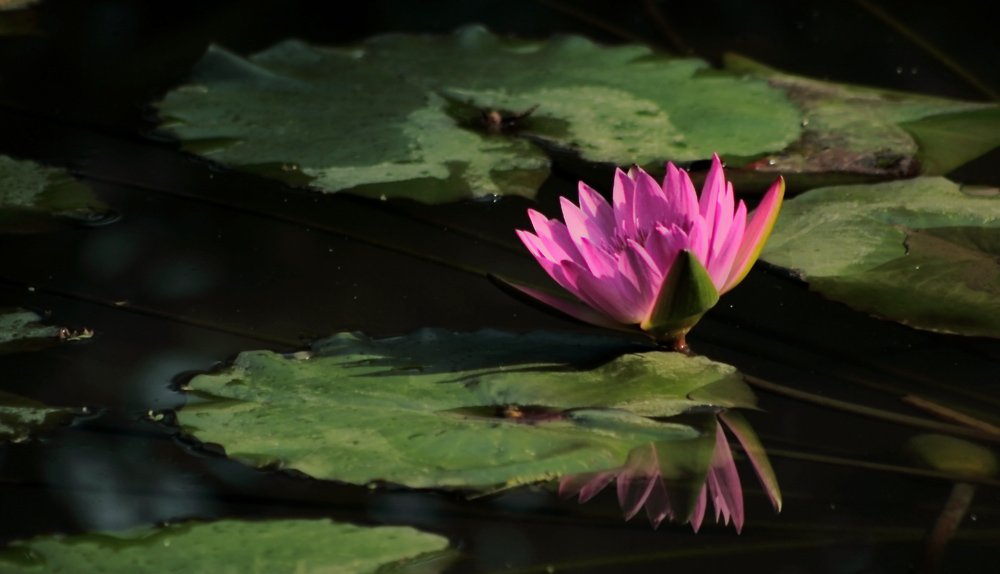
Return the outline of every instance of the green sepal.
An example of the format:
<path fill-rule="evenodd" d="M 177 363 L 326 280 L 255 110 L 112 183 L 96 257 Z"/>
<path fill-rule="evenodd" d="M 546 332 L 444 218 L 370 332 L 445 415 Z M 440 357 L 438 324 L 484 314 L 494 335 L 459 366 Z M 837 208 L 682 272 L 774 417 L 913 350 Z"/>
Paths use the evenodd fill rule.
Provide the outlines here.
<path fill-rule="evenodd" d="M 682 336 L 694 326 L 705 312 L 716 304 L 720 295 L 707 271 L 695 255 L 689 249 L 680 252 L 663 282 L 654 307 L 649 316 L 642 322 L 641 327 L 644 331 L 654 334 L 658 339 L 675 339 Z"/>

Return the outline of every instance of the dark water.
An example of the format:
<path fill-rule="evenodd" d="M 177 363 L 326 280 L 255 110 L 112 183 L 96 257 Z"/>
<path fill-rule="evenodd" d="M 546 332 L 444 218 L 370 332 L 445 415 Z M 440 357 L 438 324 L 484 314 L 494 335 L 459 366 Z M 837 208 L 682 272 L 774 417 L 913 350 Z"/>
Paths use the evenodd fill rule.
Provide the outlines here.
<path fill-rule="evenodd" d="M 795 458 L 795 452 L 884 464 L 908 464 L 901 447 L 915 430 L 760 392 L 762 412 L 747 414 L 769 449 L 785 496 L 785 511 L 776 517 L 744 466 L 748 519 L 742 535 L 709 523 L 695 536 L 686 525 L 665 525 L 653 532 L 643 519 L 624 523 L 610 490 L 583 506 L 532 488 L 467 502 L 456 495 L 354 487 L 250 469 L 179 440 L 176 429 L 146 416 L 184 404 L 175 386 L 186 374 L 211 368 L 244 349 L 292 350 L 309 338 L 355 328 L 373 336 L 404 334 L 428 325 L 462 331 L 481 329 L 596 331 L 564 323 L 513 301 L 483 279 L 402 250 L 527 278 L 542 276 L 532 261 L 502 246 L 517 246 L 512 229 L 527 225 L 524 199 L 433 207 L 313 194 L 214 166 L 179 153 L 175 144 L 150 136 L 156 121 L 148 104 L 179 83 L 210 41 L 246 55 L 290 36 L 321 44 L 346 44 L 385 30 L 446 33 L 465 22 L 483 22 L 496 32 L 535 37 L 574 32 L 611 44 L 635 39 L 717 61 L 726 50 L 738 52 L 787 71 L 846 82 L 970 99 L 987 99 L 983 87 L 1000 91 L 1000 44 L 990 22 L 970 2 L 877 4 L 980 81 L 978 87 L 870 9 L 868 2 L 714 2 L 384 1 L 341 6 L 328 2 L 142 2 L 85 0 L 44 3 L 37 8 L 42 36 L 0 38 L 0 153 L 76 170 L 122 218 L 108 226 L 68 228 L 53 234 L 0 236 L 0 304 L 49 312 L 58 324 L 95 329 L 92 341 L 0 358 L 0 388 L 55 405 L 87 406 L 93 414 L 36 440 L 0 446 L 0 544 L 48 533 L 117 528 L 188 518 L 253 517 L 328 517 L 365 523 L 410 524 L 446 535 L 468 556 L 452 572 L 528 571 L 655 572 L 895 572 L 910 571 L 952 485 L 946 481 Z M 973 395 L 984 411 L 1000 413 L 1000 342 L 918 332 L 859 314 L 808 292 L 804 285 L 760 266 L 695 329 L 689 340 L 697 351 L 767 380 L 862 404 L 908 413 L 893 394 L 875 390 L 872 385 L 943 399 Z M 948 572 L 991 572 L 1000 557 L 1000 494 L 982 487 L 948 554 Z M 1000 184 L 999 153 L 993 152 L 951 175 L 965 183 Z M 544 209 L 576 185 L 572 177 L 557 170 L 539 197 Z M 485 239 L 458 234 L 454 226 L 480 230 Z M 659 25 L 649 6 L 669 20 L 670 33 Z"/>

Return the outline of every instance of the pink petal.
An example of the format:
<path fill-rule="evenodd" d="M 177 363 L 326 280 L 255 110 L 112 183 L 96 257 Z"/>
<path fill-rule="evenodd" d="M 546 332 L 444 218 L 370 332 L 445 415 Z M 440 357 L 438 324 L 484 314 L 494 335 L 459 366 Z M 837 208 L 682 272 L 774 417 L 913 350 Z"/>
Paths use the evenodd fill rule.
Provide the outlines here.
<path fill-rule="evenodd" d="M 588 501 L 612 482 L 618 475 L 620 471 L 617 469 L 609 471 L 601 472 L 583 487 L 580 491 L 579 502 L 583 503 Z"/>
<path fill-rule="evenodd" d="M 697 217 L 691 229 L 688 233 L 687 248 L 696 256 L 703 266 L 707 263 L 709 254 L 710 230 L 708 225 L 699 217 Z"/>
<path fill-rule="evenodd" d="M 645 245 L 645 249 L 656 264 L 661 277 L 665 277 L 675 260 L 679 252 L 688 247 L 688 237 L 675 223 L 669 227 L 663 226 L 657 226 L 650 235 Z"/>
<path fill-rule="evenodd" d="M 726 292 L 736 285 L 748 274 L 750 269 L 759 256 L 764 244 L 772 229 L 779 213 L 784 193 L 784 178 L 779 177 L 763 198 L 748 224 L 728 278 L 721 292 Z"/>
<path fill-rule="evenodd" d="M 553 244 L 542 239 L 529 232 L 521 230 L 515 230 L 519 237 L 546 272 L 561 286 L 576 295 L 578 290 L 576 282 L 567 277 L 562 268 L 561 263 L 569 259 L 553 260 L 552 253 L 548 250 Z"/>
<path fill-rule="evenodd" d="M 690 522 L 693 530 L 697 533 L 700 528 L 703 521 L 707 503 L 707 484 L 702 488 L 695 506 L 693 510 Z"/>
<path fill-rule="evenodd" d="M 546 258 L 554 262 L 565 260 L 583 261 L 564 224 L 556 220 L 550 220 L 535 210 L 529 209 L 528 214 L 538 237 L 543 240 L 544 246 L 542 251 L 546 254 Z"/>
<path fill-rule="evenodd" d="M 645 249 L 634 240 L 628 239 L 625 249 L 619 254 L 619 270 L 636 288 L 643 307 L 648 309 L 651 305 L 658 292 L 663 279 L 655 263 Z"/>
<path fill-rule="evenodd" d="M 635 182 L 635 188 L 633 197 L 632 216 L 638 231 L 649 232 L 654 228 L 657 222 L 661 222 L 671 215 L 666 199 L 661 188 L 652 177 L 640 168 L 634 168 L 634 174 L 630 170 L 630 176 Z"/>
<path fill-rule="evenodd" d="M 712 233 L 711 250 L 710 258 L 715 258 L 722 249 L 724 243 L 729 234 L 729 231 L 733 223 L 733 214 L 734 196 L 731 182 L 726 182 L 724 192 L 719 196 L 712 228 Z"/>
<path fill-rule="evenodd" d="M 720 197 L 724 194 L 726 186 L 722 164 L 718 154 L 713 154 L 713 159 L 711 168 L 704 183 L 700 200 L 700 214 L 705 221 L 712 222 L 715 220 L 715 213 Z"/>
<path fill-rule="evenodd" d="M 718 253 L 706 268 L 720 294 L 730 274 L 733 262 L 742 243 L 745 228 L 746 214 L 746 207 L 743 201 L 740 201 L 733 219 L 733 223 L 719 253 Z"/>
<path fill-rule="evenodd" d="M 634 181 L 627 175 L 619 169 L 616 169 L 615 178 L 613 189 L 613 209 L 616 228 L 627 236 L 635 236 L 635 224 L 632 218 L 632 204 L 634 193 Z"/>
<path fill-rule="evenodd" d="M 719 413 L 718 418 L 723 421 L 742 446 L 745 454 L 750 461 L 761 484 L 768 495 L 776 512 L 780 512 L 782 507 L 782 499 L 781 494 L 774 471 L 770 464 L 764 448 L 749 423 L 738 411 L 729 410 Z"/>
<path fill-rule="evenodd" d="M 744 522 L 744 510 L 742 489 L 736 466 L 727 440 L 721 424 L 717 423 L 716 440 L 716 445 L 709 473 L 709 485 L 712 490 L 717 512 L 717 521 L 720 511 L 726 518 L 726 524 L 731 516 L 738 534 L 741 530 Z"/>
<path fill-rule="evenodd" d="M 634 332 L 634 328 L 630 328 L 616 321 L 594 308 L 584 303 L 573 301 L 506 280 L 491 274 L 491 279 L 505 287 L 513 289 L 557 311 L 575 319 L 591 324 L 606 328 Z M 561 267 L 555 267 L 558 274 L 563 275 Z"/>
<path fill-rule="evenodd" d="M 605 198 L 581 181 L 578 186 L 580 207 L 584 214 L 588 217 L 603 236 L 608 237 L 613 236 L 615 223 L 613 210 Z"/>
<path fill-rule="evenodd" d="M 633 449 L 630 453 L 625 467 L 618 477 L 617 488 L 620 506 L 625 514 L 625 519 L 629 520 L 636 514 L 646 501 L 655 484 L 660 481 L 659 467 L 653 443 L 649 443 Z"/>
<path fill-rule="evenodd" d="M 673 518 L 672 509 L 669 502 L 669 498 L 664 484 L 662 479 L 656 479 L 646 501 L 645 506 L 647 515 L 653 528 L 656 529 L 663 520 L 669 518 Z"/>
<path fill-rule="evenodd" d="M 582 239 L 586 238 L 594 245 L 605 251 L 609 248 L 607 234 L 603 233 L 591 218 L 587 217 L 584 212 L 565 197 L 561 197 L 560 201 L 567 230 L 571 239 L 578 249 Z"/>
<path fill-rule="evenodd" d="M 618 274 L 608 277 L 598 278 L 576 263 L 567 261 L 562 263 L 562 269 L 566 276 L 576 287 L 572 292 L 588 304 L 619 322 L 627 325 L 636 324 L 641 320 L 644 311 L 638 298 L 638 293 L 625 278 Z"/>
<path fill-rule="evenodd" d="M 608 485 L 618 475 L 619 469 L 614 470 L 595 472 L 571 474 L 563 477 L 560 483 L 558 494 L 563 498 L 568 498 L 573 496 L 579 494 L 579 502 L 583 503 L 587 501 Z"/>
<path fill-rule="evenodd" d="M 663 184 L 663 189 L 668 202 L 675 214 L 670 220 L 662 222 L 665 226 L 674 223 L 686 231 L 690 229 L 691 224 L 699 214 L 698 196 L 688 173 L 675 167 L 672 163 L 667 163 L 667 172 Z"/>
<path fill-rule="evenodd" d="M 588 238 L 582 237 L 576 244 L 591 274 L 598 278 L 615 276 L 619 273 L 618 268 L 618 263 L 614 256 L 599 247 L 595 246 Z"/>

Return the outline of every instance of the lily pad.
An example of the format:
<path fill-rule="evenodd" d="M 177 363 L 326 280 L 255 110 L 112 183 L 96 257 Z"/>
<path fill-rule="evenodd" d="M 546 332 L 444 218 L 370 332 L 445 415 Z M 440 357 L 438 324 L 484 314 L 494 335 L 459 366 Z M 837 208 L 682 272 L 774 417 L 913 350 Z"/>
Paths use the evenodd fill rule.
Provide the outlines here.
<path fill-rule="evenodd" d="M 956 184 L 944 178 L 925 177 L 888 183 L 816 189 L 786 202 L 762 256 L 767 262 L 795 270 L 817 292 L 868 313 L 924 329 L 959 334 L 1000 337 L 1000 196 L 974 192 L 966 193 Z"/>
<path fill-rule="evenodd" d="M 741 406 L 754 406 L 734 368 L 699 357 L 655 351 L 625 354 L 595 367 L 580 368 L 582 354 L 592 363 L 624 348 L 613 339 L 539 333 L 521 336 L 491 330 L 463 335 L 428 329 L 402 338 L 373 340 L 359 334 L 342 333 L 314 345 L 312 352 L 285 356 L 266 351 L 243 352 L 231 367 L 219 373 L 194 377 L 186 388 L 193 396 L 190 404 L 178 412 L 178 424 L 201 441 L 222 445 L 230 456 L 259 467 L 292 468 L 317 478 L 363 484 L 382 481 L 417 488 L 452 488 L 488 490 L 557 478 L 562 475 L 620 467 L 633 447 L 650 442 L 693 439 L 704 432 L 696 425 L 662 420 L 713 402 L 688 399 L 690 392 L 726 380 L 738 390 L 721 400 Z M 520 351 L 533 346 L 530 356 L 521 358 Z"/>
<path fill-rule="evenodd" d="M 43 166 L 30 161 L 17 160 L 0 155 L 0 233 L 20 233 L 52 230 L 69 221 L 86 221 L 101 218 L 107 211 L 106 206 L 96 199 L 91 189 L 86 185 L 75 180 L 61 169 Z"/>
<path fill-rule="evenodd" d="M 0 391 L 0 443 L 7 442 L 19 442 L 26 439 L 30 434 L 53 429 L 67 420 L 71 416 L 72 410 L 64 408 L 48 406 L 40 402 L 6 392 Z"/>
<path fill-rule="evenodd" d="M 173 90 L 159 105 L 165 127 L 178 136 L 187 148 L 227 164 L 332 191 L 347 190 L 370 197 L 405 196 L 431 203 L 480 196 L 510 194 L 532 197 L 549 173 L 549 158 L 534 142 L 575 152 L 585 160 L 621 164 L 706 159 L 715 151 L 733 156 L 750 156 L 780 150 L 799 137 L 800 113 L 782 92 L 753 77 L 699 77 L 708 66 L 701 60 L 668 58 L 642 46 L 604 47 L 577 36 L 561 36 L 548 41 L 522 41 L 499 37 L 478 26 L 468 26 L 450 36 L 382 35 L 357 48 L 318 48 L 291 39 L 246 60 L 213 46 L 192 72 L 193 85 Z M 534 108 L 530 116 L 513 119 Z"/>
<path fill-rule="evenodd" d="M 48 406 L 40 402 L 6 392 L 0 391 L 0 442 L 19 442 L 25 440 L 31 434 L 53 429 L 65 422 L 71 416 L 72 410 L 65 408 Z"/>
<path fill-rule="evenodd" d="M 449 543 L 445 538 L 406 527 L 363 527 L 326 520 L 291 520 L 249 521 L 223 520 L 210 523 L 189 523 L 156 527 L 142 527 L 123 532 L 93 533 L 71 536 L 46 536 L 15 543 L 0 553 L 0 567 L 4 572 L 47 573 L 78 571 L 131 574 L 181 572 L 186 574 L 235 572 L 371 574 L 409 571 L 408 567 L 442 556 Z M 430 573 L 442 570 L 432 567 Z"/>
<path fill-rule="evenodd" d="M 1000 145 L 1000 107 L 990 103 L 967 102 L 908 93 L 826 82 L 784 73 L 737 55 L 729 54 L 724 62 L 727 70 L 767 80 L 771 87 L 785 91 L 802 112 L 802 132 L 798 141 L 780 152 L 769 154 L 747 167 L 758 172 L 786 175 L 836 173 L 887 179 L 918 175 L 942 175 Z"/>
<path fill-rule="evenodd" d="M 622 165 L 635 163 L 660 170 L 665 160 L 684 162 L 708 158 L 716 151 L 734 166 L 750 163 L 744 175 L 752 183 L 758 172 L 868 178 L 946 172 L 1000 144 L 1000 108 L 993 104 L 965 102 L 837 84 L 788 75 L 736 56 L 727 59 L 727 71 L 712 70 L 704 60 L 672 57 L 638 45 L 606 47 L 577 36 L 560 36 L 544 41 L 517 40 L 493 35 L 480 26 L 466 26 L 449 36 L 391 34 L 374 37 L 355 48 L 316 47 L 292 39 L 246 59 L 214 46 L 193 69 L 192 84 L 172 91 L 159 105 L 165 128 L 178 136 L 186 149 L 229 165 L 328 191 L 346 191 L 371 197 L 408 197 L 431 203 L 490 195 L 533 195 L 548 175 L 549 159 L 539 146 L 573 154 L 586 161 Z"/>
<path fill-rule="evenodd" d="M 0 355 L 16 352 L 39 349 L 57 343 L 62 328 L 55 326 L 43 325 L 39 316 L 32 312 L 16 308 L 0 308 Z"/>

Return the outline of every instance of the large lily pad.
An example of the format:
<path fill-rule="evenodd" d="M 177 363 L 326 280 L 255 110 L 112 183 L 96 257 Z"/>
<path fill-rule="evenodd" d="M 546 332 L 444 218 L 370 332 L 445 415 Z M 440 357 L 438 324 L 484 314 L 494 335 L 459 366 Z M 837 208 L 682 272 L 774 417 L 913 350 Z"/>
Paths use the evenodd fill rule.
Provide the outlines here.
<path fill-rule="evenodd" d="M 799 112 L 780 90 L 769 88 L 763 80 L 739 77 L 698 77 L 707 64 L 699 60 L 666 58 L 643 46 L 604 47 L 574 35 L 532 42 L 500 38 L 475 25 L 448 36 L 378 35 L 356 50 L 313 47 L 293 39 L 245 60 L 214 46 L 192 72 L 195 84 L 172 91 L 159 105 L 168 127 L 193 149 L 223 162 L 331 191 L 347 190 L 367 196 L 405 196 L 433 202 L 494 194 L 533 195 L 548 174 L 549 159 L 537 146 L 517 133 L 575 152 L 587 160 L 623 164 L 706 158 L 716 151 L 735 156 L 748 156 L 782 149 L 799 136 Z M 537 110 L 518 129 L 501 118 L 536 106 Z M 498 111 L 491 131 L 481 112 Z"/>
<path fill-rule="evenodd" d="M 587 161 L 625 165 L 634 163 L 661 169 L 665 160 L 686 161 L 708 158 L 717 151 L 734 166 L 753 161 L 750 171 L 888 178 L 923 171 L 942 173 L 1000 144 L 1000 110 L 995 106 L 840 85 L 788 75 L 736 57 L 727 62 L 728 71 L 714 71 L 702 60 L 669 57 L 642 46 L 603 47 L 578 36 L 560 36 L 544 42 L 500 38 L 477 26 L 467 26 L 448 36 L 382 35 L 352 49 L 315 47 L 292 39 L 247 59 L 213 46 L 192 72 L 194 84 L 173 90 L 159 105 L 166 128 L 179 136 L 188 150 L 207 154 L 224 163 L 328 191 L 346 190 L 371 197 L 406 196 L 430 203 L 493 194 L 533 195 L 548 173 L 549 159 L 536 144 L 575 154 Z"/>
<path fill-rule="evenodd" d="M 124 532 L 87 534 L 72 536 L 46 536 L 15 543 L 0 553 L 0 570 L 13 573 L 99 572 L 132 574 L 182 572 L 186 574 L 253 573 L 314 573 L 361 574 L 405 572 L 408 566 L 442 555 L 448 544 L 445 538 L 406 527 L 382 527 L 368 528 L 325 520 L 276 520 L 259 522 L 225 520 L 211 523 L 190 523 L 157 527 L 143 527 Z"/>
<path fill-rule="evenodd" d="M 1000 144 L 1000 109 L 994 104 L 969 102 L 827 82 L 783 73 L 736 55 L 727 55 L 726 69 L 767 80 L 770 86 L 785 91 L 802 112 L 803 129 L 799 140 L 779 153 L 769 154 L 748 166 L 757 171 L 785 175 L 834 173 L 885 178 L 918 175 L 942 175 L 979 156 Z"/>
<path fill-rule="evenodd" d="M 75 180 L 61 169 L 43 166 L 29 161 L 16 160 L 6 156 L 0 156 L 0 232 L 10 233 L 44 231 L 56 228 L 63 222 L 96 219 L 106 212 L 106 206 L 96 199 L 89 187 Z"/>
<path fill-rule="evenodd" d="M 944 332 L 1000 337 L 1000 194 L 994 191 L 964 193 L 958 185 L 944 178 L 925 177 L 897 182 L 818 189 L 787 201 L 761 257 L 771 263 L 796 270 L 817 292 L 863 311 L 920 328 Z"/>
<path fill-rule="evenodd" d="M 195 377 L 186 388 L 200 398 L 179 411 L 178 420 L 185 430 L 204 442 L 221 444 L 230 456 L 254 465 L 296 469 L 317 478 L 362 484 L 383 481 L 414 487 L 490 489 L 556 478 L 561 475 L 620 467 L 633 447 L 650 442 L 690 439 L 699 435 L 701 428 L 661 420 L 714 402 L 688 399 L 690 393 L 722 380 L 737 390 L 719 401 L 752 407 L 752 395 L 742 394 L 740 376 L 732 367 L 704 359 L 657 351 L 626 354 L 593 368 L 572 368 L 565 360 L 600 359 L 624 347 L 613 339 L 549 334 L 514 335 L 490 330 L 463 335 L 428 329 L 406 337 L 376 341 L 357 334 L 340 334 L 316 344 L 309 355 L 284 356 L 268 351 L 245 352 L 224 372 Z M 520 354 L 525 347 L 533 349 L 527 358 Z"/>

